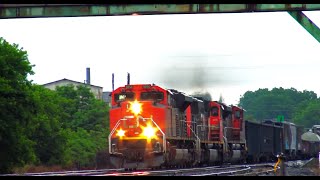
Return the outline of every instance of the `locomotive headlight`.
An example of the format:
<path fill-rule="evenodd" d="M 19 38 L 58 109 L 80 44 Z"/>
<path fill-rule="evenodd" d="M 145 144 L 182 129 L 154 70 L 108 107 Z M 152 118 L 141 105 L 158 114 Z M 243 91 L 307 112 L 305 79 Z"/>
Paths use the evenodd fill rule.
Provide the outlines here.
<path fill-rule="evenodd" d="M 148 123 L 147 127 L 143 128 L 143 135 L 149 139 L 153 137 L 155 137 L 156 131 L 156 129 L 149 124 Z"/>
<path fill-rule="evenodd" d="M 141 113 L 142 109 L 141 107 L 141 103 L 139 103 L 139 102 L 135 100 L 134 102 L 130 103 L 131 107 L 130 105 L 130 109 L 135 115 L 139 115 L 137 114 Z"/>
<path fill-rule="evenodd" d="M 125 131 L 121 129 L 117 131 L 117 136 L 122 137 L 125 135 Z"/>

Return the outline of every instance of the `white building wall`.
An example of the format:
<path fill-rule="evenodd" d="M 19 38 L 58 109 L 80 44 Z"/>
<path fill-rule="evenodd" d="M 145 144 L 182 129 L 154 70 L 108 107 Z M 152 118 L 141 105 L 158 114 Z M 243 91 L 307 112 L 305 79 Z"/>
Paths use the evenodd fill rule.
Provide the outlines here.
<path fill-rule="evenodd" d="M 102 87 L 99 87 L 86 84 L 82 83 L 79 83 L 67 80 L 60 80 L 62 81 L 53 82 L 55 83 L 45 84 L 44 87 L 45 87 L 52 90 L 56 90 L 54 89 L 58 86 L 65 86 L 69 84 L 73 84 L 75 87 L 81 85 L 85 85 L 89 86 L 89 87 L 91 91 L 94 95 L 96 99 L 102 99 L 103 89 Z"/>

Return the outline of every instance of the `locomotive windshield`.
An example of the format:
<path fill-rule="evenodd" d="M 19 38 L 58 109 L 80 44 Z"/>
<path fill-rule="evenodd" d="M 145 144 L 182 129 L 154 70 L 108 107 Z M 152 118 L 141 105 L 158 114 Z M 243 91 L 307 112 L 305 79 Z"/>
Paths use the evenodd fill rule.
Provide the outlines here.
<path fill-rule="evenodd" d="M 163 100 L 164 96 L 165 95 L 161 92 L 142 92 L 140 96 L 140 100 L 151 100 L 158 101 L 156 100 L 160 101 Z"/>
<path fill-rule="evenodd" d="M 216 107 L 212 107 L 211 110 L 211 116 L 218 116 L 218 108 Z"/>
<path fill-rule="evenodd" d="M 123 101 L 130 101 L 134 100 L 135 94 L 131 92 L 127 92 L 123 93 L 115 94 L 114 97 L 116 102 Z"/>
<path fill-rule="evenodd" d="M 240 119 L 241 115 L 240 117 L 240 111 L 236 110 L 238 111 L 235 111 L 235 117 L 236 119 Z"/>

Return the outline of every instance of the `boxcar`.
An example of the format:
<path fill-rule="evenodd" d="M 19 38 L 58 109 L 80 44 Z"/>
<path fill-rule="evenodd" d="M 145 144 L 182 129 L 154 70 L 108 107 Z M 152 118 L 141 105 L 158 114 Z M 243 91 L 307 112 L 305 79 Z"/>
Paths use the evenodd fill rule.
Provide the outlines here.
<path fill-rule="evenodd" d="M 281 150 L 281 136 L 281 129 L 283 129 L 279 126 L 275 126 L 273 122 L 259 122 L 261 123 L 247 121 L 245 122 L 246 132 L 246 139 L 248 151 L 248 155 L 247 158 L 248 162 L 268 161 L 269 160 L 275 158 L 275 157 Z"/>

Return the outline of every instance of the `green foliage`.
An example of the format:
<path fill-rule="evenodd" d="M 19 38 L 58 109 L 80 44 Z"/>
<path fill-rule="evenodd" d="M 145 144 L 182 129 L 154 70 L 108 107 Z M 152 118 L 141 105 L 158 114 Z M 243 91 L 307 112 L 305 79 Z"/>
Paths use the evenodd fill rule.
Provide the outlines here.
<path fill-rule="evenodd" d="M 100 100 L 95 99 L 89 88 L 84 86 L 79 86 L 75 87 L 70 84 L 70 85 L 58 87 L 56 88 L 57 94 L 64 98 L 63 99 L 61 106 L 64 110 L 62 121 L 66 130 L 64 132 L 68 138 L 68 143 L 66 153 L 66 161 L 77 165 L 78 168 L 85 166 L 92 166 L 95 162 L 95 157 L 97 152 L 101 150 L 105 150 L 107 147 L 107 135 L 109 130 L 108 125 L 109 120 L 108 114 L 109 110 L 107 105 Z"/>
<path fill-rule="evenodd" d="M 320 123 L 320 100 L 318 99 L 316 100 L 311 100 L 311 101 L 307 103 L 303 103 L 299 106 L 299 110 L 294 113 L 294 117 L 293 118 L 295 123 L 300 124 L 298 125 L 303 125 L 308 128 L 310 128 L 314 125 L 319 125 Z"/>
<path fill-rule="evenodd" d="M 38 159 L 38 163 L 46 165 L 64 164 L 64 150 L 67 144 L 67 138 L 68 137 L 64 136 L 61 122 L 62 118 L 61 112 L 64 112 L 60 105 L 63 99 L 55 92 L 38 85 L 33 85 L 33 99 L 35 103 L 36 110 L 36 114 L 33 118 L 33 127 L 29 128 L 30 132 L 34 132 L 30 136 L 31 139 L 36 142 L 35 149 Z"/>
<path fill-rule="evenodd" d="M 95 161 L 96 153 L 107 148 L 107 144 L 106 142 L 108 131 L 108 107 L 100 100 L 95 99 L 89 88 L 84 86 L 75 87 L 72 85 L 57 87 L 56 91 L 49 90 L 41 86 L 34 85 L 33 90 L 33 98 L 35 102 L 37 111 L 34 121 L 32 140 L 36 141 L 35 150 L 38 159 L 37 164 L 42 165 L 57 165 L 81 167 L 95 166 Z"/>
<path fill-rule="evenodd" d="M 305 90 L 300 92 L 293 88 L 289 89 L 285 89 L 281 88 L 274 88 L 270 91 L 267 89 L 260 89 L 254 92 L 248 91 L 241 97 L 239 105 L 243 107 L 246 110 L 245 117 L 247 119 L 259 121 L 267 119 L 275 119 L 279 115 L 283 115 L 286 122 L 287 120 L 291 121 L 294 119 L 302 125 L 306 125 L 305 124 L 306 119 L 302 119 L 302 114 L 297 112 L 299 112 L 305 108 L 301 108 L 307 106 L 311 102 L 317 100 L 317 95 L 313 91 L 309 91 Z M 304 114 L 304 118 L 306 117 Z"/>
<path fill-rule="evenodd" d="M 97 148 L 94 137 L 92 137 L 90 133 L 82 128 L 78 128 L 75 132 L 69 129 L 65 132 L 68 134 L 68 152 L 67 152 L 72 163 L 73 163 L 78 167 L 90 166 L 94 165 L 96 152 L 97 152 Z"/>
<path fill-rule="evenodd" d="M 105 103 L 100 100 L 95 99 L 89 88 L 84 86 L 75 87 L 71 86 L 58 87 L 56 91 L 48 90 L 42 86 L 33 84 L 27 80 L 27 76 L 33 74 L 32 67 L 28 60 L 27 52 L 22 50 L 15 44 L 11 45 L 2 38 L 0 38 L 0 124 L 0 173 L 11 173 L 13 169 L 30 165 L 48 166 L 57 165 L 67 166 L 76 165 L 79 167 L 94 166 L 96 154 L 107 149 L 108 119 L 108 108 Z"/>
<path fill-rule="evenodd" d="M 27 75 L 33 75 L 32 66 L 28 60 L 27 52 L 19 48 L 17 44 L 10 44 L 0 37 L 0 115 L 0 168 L 0 172 L 10 172 L 10 169 L 15 166 L 21 166 L 27 163 L 33 162 L 36 160 L 34 150 L 33 152 L 34 142 L 28 138 L 27 134 L 28 132 L 28 128 L 32 122 L 32 117 L 34 113 L 34 104 L 29 95 L 30 95 L 31 82 L 27 80 Z"/>

